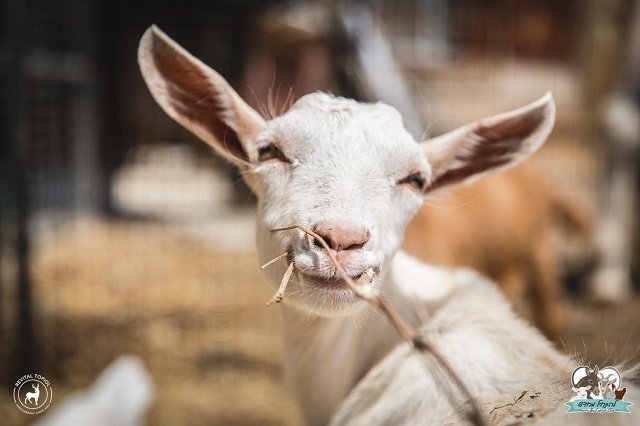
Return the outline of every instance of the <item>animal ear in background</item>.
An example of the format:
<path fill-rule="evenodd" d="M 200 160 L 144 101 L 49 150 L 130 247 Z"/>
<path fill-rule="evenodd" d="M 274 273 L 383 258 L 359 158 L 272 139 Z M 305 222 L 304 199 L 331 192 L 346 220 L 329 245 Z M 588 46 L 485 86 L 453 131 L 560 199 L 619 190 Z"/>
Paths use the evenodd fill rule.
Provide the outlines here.
<path fill-rule="evenodd" d="M 242 169 L 252 157 L 257 136 L 265 128 L 265 122 L 259 114 L 245 103 L 226 81 L 223 77 L 186 51 L 157 27 L 152 25 L 145 33 L 140 42 L 138 52 L 138 60 L 142 75 L 154 98 L 169 116 L 211 146 L 222 156 L 237 165 Z"/>
<path fill-rule="evenodd" d="M 552 95 L 549 91 L 539 100 L 519 109 L 479 120 L 427 141 L 423 142 L 423 151 L 432 167 L 432 190 L 460 183 L 471 183 L 485 176 L 497 173 L 512 167 L 525 160 L 545 142 L 555 123 L 555 106 Z"/>

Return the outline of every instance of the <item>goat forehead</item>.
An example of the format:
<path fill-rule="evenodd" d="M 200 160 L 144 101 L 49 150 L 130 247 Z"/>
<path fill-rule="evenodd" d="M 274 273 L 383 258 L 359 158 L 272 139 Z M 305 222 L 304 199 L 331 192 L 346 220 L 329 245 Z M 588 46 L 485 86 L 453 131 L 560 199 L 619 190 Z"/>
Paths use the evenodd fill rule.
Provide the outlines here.
<path fill-rule="evenodd" d="M 350 99 L 338 98 L 322 93 L 313 93 L 302 98 L 284 115 L 269 123 L 268 132 L 272 138 L 278 141 L 288 155 L 302 162 L 326 162 L 341 163 L 357 161 L 376 163 L 377 168 L 386 163 L 393 165 L 408 166 L 411 161 L 416 162 L 418 145 L 404 128 L 401 117 L 397 110 L 385 104 L 362 104 Z"/>

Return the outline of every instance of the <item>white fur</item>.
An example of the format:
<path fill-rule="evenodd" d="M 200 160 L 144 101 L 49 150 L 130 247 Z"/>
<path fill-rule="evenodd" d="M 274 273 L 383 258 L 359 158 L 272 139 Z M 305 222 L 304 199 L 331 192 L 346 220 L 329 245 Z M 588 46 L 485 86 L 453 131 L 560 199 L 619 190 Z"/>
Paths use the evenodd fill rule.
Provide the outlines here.
<path fill-rule="evenodd" d="M 291 160 L 291 165 L 273 161 L 253 167 L 247 172 L 257 177 L 257 192 L 264 195 L 259 197 L 258 216 L 258 243 L 261 262 L 265 262 L 287 250 L 293 250 L 296 268 L 288 290 L 297 296 L 286 301 L 302 310 L 325 316 L 340 314 L 347 307 L 349 311 L 361 305 L 350 290 L 338 291 L 329 299 L 325 290 L 306 284 L 300 274 L 312 269 L 316 275 L 333 276 L 336 270 L 328 257 L 317 251 L 308 250 L 308 238 L 300 231 L 272 234 L 269 229 L 294 224 L 301 224 L 310 228 L 317 222 L 331 220 L 342 220 L 360 223 L 370 230 L 371 236 L 367 244 L 370 250 L 358 250 L 342 265 L 348 274 L 358 275 L 370 267 L 378 267 L 389 261 L 402 242 L 404 226 L 422 205 L 422 197 L 410 188 L 398 187 L 397 182 L 413 170 L 422 170 L 428 177 L 430 168 L 419 147 L 403 127 L 401 117 L 393 108 L 383 104 L 367 105 L 321 93 L 312 93 L 300 99 L 288 113 L 271 121 L 260 135 L 258 145 L 275 141 Z M 270 278 L 276 282 L 283 274 L 285 265 L 270 270 Z"/>
<path fill-rule="evenodd" d="M 472 123 L 429 142 L 417 144 L 405 129 L 398 111 L 384 104 L 365 104 L 317 92 L 301 98 L 286 114 L 265 123 L 232 90 L 223 78 L 186 52 L 156 28 L 150 28 L 140 42 L 139 59 L 144 78 L 157 101 L 170 115 L 238 165 L 258 197 L 257 234 L 260 261 L 264 263 L 286 251 L 295 268 L 283 302 L 285 378 L 309 425 L 341 424 L 436 424 L 459 421 L 460 402 L 453 407 L 443 395 L 440 382 L 448 382 L 431 359 L 424 359 L 403 342 L 386 318 L 360 300 L 346 287 L 325 284 L 338 275 L 327 254 L 299 230 L 274 233 L 270 229 L 296 224 L 310 228 L 328 221 L 358 224 L 368 232 L 368 241 L 357 249 L 336 251 L 339 263 L 354 278 L 371 268 L 378 272 L 370 286 L 390 302 L 411 325 L 421 326 L 415 304 L 422 304 L 431 317 L 422 331 L 436 337 L 453 369 L 464 379 L 473 395 L 487 400 L 484 408 L 519 395 L 523 390 L 539 388 L 546 405 L 535 413 L 542 416 L 571 397 L 570 376 L 574 363 L 558 353 L 540 333 L 517 318 L 502 295 L 487 280 L 470 271 L 454 271 L 425 265 L 398 252 L 406 225 L 423 203 L 423 194 L 403 180 L 417 172 L 435 189 L 472 180 L 505 169 L 524 160 L 543 143 L 554 124 L 555 108 L 550 94 L 523 108 Z M 288 262 L 280 262 L 266 270 L 270 281 L 276 285 L 284 274 Z M 273 144 L 278 147 L 283 156 L 260 161 L 259 151 Z"/>
<path fill-rule="evenodd" d="M 523 391 L 536 388 L 558 377 L 565 377 L 568 384 L 572 365 L 570 361 L 555 351 L 552 346 L 540 333 L 516 317 L 508 304 L 493 284 L 472 272 L 457 274 L 452 292 L 430 306 L 430 321 L 423 332 L 433 334 L 451 367 L 462 379 L 472 394 L 487 401 L 505 394 L 517 396 Z M 461 406 L 463 402 L 459 392 L 431 357 L 419 354 L 407 343 L 400 344 L 358 384 L 333 418 L 332 425 L 356 424 L 360 425 L 413 424 L 436 425 L 447 419 L 455 418 L 460 407 L 452 406 L 446 396 L 447 386 Z M 570 386 L 566 386 L 563 393 L 569 398 Z"/>

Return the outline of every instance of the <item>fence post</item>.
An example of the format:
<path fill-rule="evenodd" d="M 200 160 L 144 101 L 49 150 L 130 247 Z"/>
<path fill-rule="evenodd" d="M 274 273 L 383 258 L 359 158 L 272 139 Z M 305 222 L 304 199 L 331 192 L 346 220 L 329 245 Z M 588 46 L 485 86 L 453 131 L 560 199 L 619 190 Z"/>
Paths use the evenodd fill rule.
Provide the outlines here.
<path fill-rule="evenodd" d="M 8 94 L 10 121 L 10 129 L 11 157 L 13 161 L 12 179 L 16 226 L 15 244 L 17 265 L 17 295 L 14 362 L 14 377 L 31 372 L 34 366 L 34 344 L 31 278 L 29 269 L 30 249 L 29 233 L 30 203 L 28 175 L 28 138 L 26 124 L 27 102 L 26 84 L 23 66 L 23 57 L 26 45 L 25 22 L 27 17 L 24 2 L 20 0 L 10 0 L 8 4 L 9 12 L 6 19 L 9 31 L 9 76 L 10 82 Z"/>

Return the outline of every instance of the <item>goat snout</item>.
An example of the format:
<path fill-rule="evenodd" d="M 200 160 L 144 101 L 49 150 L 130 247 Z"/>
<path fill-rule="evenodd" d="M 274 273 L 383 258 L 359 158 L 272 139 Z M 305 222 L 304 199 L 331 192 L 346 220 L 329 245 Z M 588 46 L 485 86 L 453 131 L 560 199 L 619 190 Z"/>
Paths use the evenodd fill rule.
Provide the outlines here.
<path fill-rule="evenodd" d="M 341 251 L 354 250 L 361 248 L 369 241 L 371 234 L 367 228 L 351 221 L 341 220 L 335 221 L 324 221 L 319 223 L 314 227 L 314 231 L 323 238 L 331 249 L 337 252 Z M 319 242 L 312 237 L 309 238 L 312 245 L 318 248 L 322 247 Z"/>

